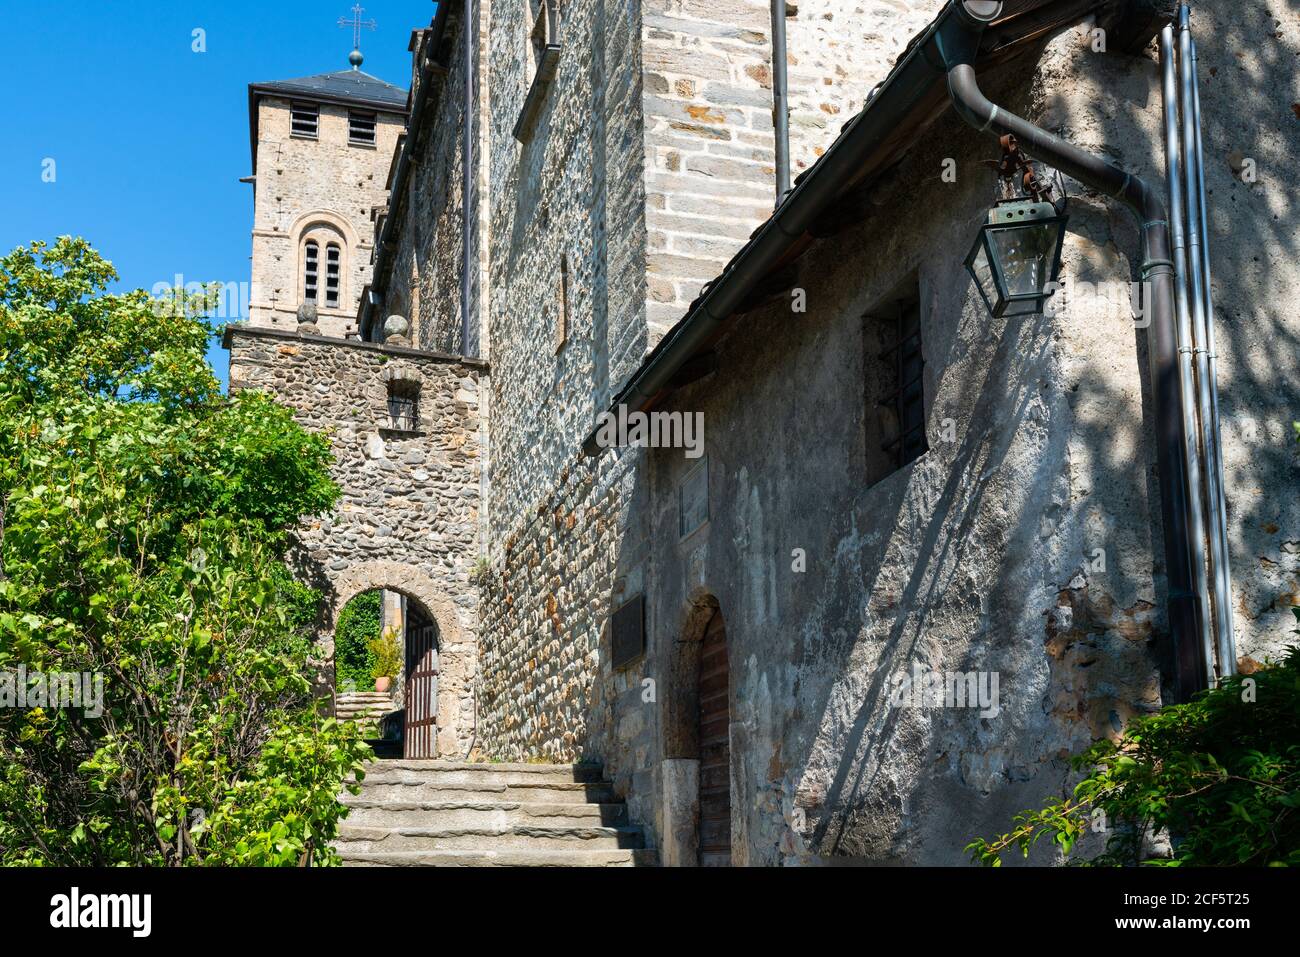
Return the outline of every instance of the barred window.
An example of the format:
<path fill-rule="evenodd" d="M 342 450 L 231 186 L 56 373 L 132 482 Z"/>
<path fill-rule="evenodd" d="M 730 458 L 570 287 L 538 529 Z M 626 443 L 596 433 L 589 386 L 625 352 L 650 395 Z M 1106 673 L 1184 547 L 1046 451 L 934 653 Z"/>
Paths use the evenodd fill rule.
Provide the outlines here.
<path fill-rule="evenodd" d="M 395 430 L 408 431 L 417 431 L 419 419 L 419 383 L 398 380 L 390 382 L 388 386 L 388 401 L 389 427 Z"/>
<path fill-rule="evenodd" d="M 293 102 L 291 106 L 291 132 L 293 136 L 315 139 L 318 135 L 319 119 L 319 107 L 315 104 Z"/>
<path fill-rule="evenodd" d="M 372 113 L 349 112 L 349 142 L 354 145 L 374 146 L 376 142 L 376 114 Z"/>
<path fill-rule="evenodd" d="M 928 452 L 923 374 L 925 366 L 921 333 L 921 313 L 919 299 L 913 286 L 905 295 L 895 296 L 863 316 L 866 454 L 866 477 L 868 485 L 872 485 Z"/>

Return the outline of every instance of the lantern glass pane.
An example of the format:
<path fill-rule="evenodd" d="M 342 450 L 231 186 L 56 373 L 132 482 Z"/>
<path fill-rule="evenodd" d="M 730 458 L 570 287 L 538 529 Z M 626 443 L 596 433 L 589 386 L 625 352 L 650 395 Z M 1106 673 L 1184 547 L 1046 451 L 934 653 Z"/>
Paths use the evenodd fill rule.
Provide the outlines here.
<path fill-rule="evenodd" d="M 1049 279 L 1055 256 L 1058 234 L 1056 224 L 1047 223 L 1039 225 L 1028 225 L 990 230 L 990 239 L 1000 266 L 1007 298 L 1041 295 Z"/>
<path fill-rule="evenodd" d="M 989 308 L 992 309 L 998 298 L 996 284 L 982 235 L 977 241 L 977 250 L 971 262 L 969 267 Z"/>

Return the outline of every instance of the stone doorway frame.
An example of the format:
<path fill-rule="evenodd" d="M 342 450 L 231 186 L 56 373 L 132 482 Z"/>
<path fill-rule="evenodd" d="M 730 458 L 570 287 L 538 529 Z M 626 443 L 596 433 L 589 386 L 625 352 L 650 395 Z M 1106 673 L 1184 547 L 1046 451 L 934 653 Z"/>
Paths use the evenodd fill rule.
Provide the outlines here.
<path fill-rule="evenodd" d="M 661 774 L 662 800 L 661 861 L 664 866 L 698 866 L 700 801 L 699 676 L 705 631 L 711 619 L 721 611 L 719 601 L 708 589 L 698 588 L 692 591 L 667 653 L 667 689 L 661 700 Z"/>
<path fill-rule="evenodd" d="M 460 700 L 472 672 L 475 647 L 462 628 L 454 605 L 429 575 L 416 566 L 394 561 L 369 561 L 350 566 L 333 578 L 316 641 L 322 696 L 328 695 L 332 714 L 336 685 L 334 671 L 335 637 L 341 612 L 353 598 L 368 591 L 385 590 L 401 594 L 437 626 L 440 670 L 445 678 L 439 681 L 437 711 L 437 749 L 439 757 L 462 757 L 464 752 Z"/>

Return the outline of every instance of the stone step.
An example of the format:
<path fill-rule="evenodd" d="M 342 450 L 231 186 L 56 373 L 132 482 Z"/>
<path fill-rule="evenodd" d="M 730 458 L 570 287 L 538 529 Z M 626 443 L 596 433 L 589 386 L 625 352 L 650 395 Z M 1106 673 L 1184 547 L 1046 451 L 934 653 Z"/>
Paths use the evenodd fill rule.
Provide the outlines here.
<path fill-rule="evenodd" d="M 657 851 L 638 849 L 597 850 L 529 850 L 509 849 L 505 850 L 467 850 L 362 852 L 350 850 L 340 851 L 343 865 L 351 867 L 492 867 L 611 867 L 658 866 Z"/>
<path fill-rule="evenodd" d="M 431 826 L 450 828 L 466 827 L 503 829 L 515 825 L 540 825 L 558 827 L 617 826 L 626 824 L 627 812 L 624 803 L 591 804 L 568 802 L 553 803 L 509 801 L 378 801 L 363 792 L 360 796 L 345 795 L 341 801 L 351 809 L 345 823 L 356 826 L 392 827 Z"/>
<path fill-rule="evenodd" d="M 602 779 L 601 765 L 587 764 L 497 763 L 459 761 L 440 759 L 394 759 L 375 766 L 375 770 L 392 770 L 411 771 L 432 774 L 476 774 L 481 776 L 498 778 L 505 774 L 513 780 L 519 777 L 538 778 L 556 778 L 579 782 L 598 781 Z"/>
<path fill-rule="evenodd" d="M 644 836 L 639 828 L 595 826 L 561 827 L 533 825 L 449 827 L 427 826 L 389 828 L 360 826 L 346 823 L 341 824 L 334 845 L 341 851 L 362 852 L 472 850 L 476 851 L 585 849 L 590 850 L 641 849 Z"/>
<path fill-rule="evenodd" d="M 393 695 L 389 692 L 367 691 L 354 691 L 352 692 L 342 692 L 335 695 L 335 701 L 340 702 L 351 700 L 380 700 L 391 701 Z"/>
<path fill-rule="evenodd" d="M 371 772 L 362 783 L 362 795 L 376 802 L 399 801 L 415 802 L 420 801 L 448 802 L 463 801 L 505 801 L 576 804 L 606 804 L 618 801 L 612 786 L 606 782 L 580 783 L 541 780 L 531 784 L 509 784 L 491 781 L 467 784 L 463 783 L 431 781 L 418 776 L 381 775 Z"/>

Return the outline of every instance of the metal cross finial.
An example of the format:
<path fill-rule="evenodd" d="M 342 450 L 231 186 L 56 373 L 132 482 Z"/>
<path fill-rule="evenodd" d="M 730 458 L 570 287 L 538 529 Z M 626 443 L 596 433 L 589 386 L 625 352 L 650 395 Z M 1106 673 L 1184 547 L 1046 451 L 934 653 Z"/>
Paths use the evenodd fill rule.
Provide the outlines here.
<path fill-rule="evenodd" d="M 354 15 L 352 19 L 340 18 L 337 24 L 341 27 L 352 27 L 354 34 L 354 46 L 358 51 L 360 47 L 361 30 L 364 28 L 372 30 L 377 29 L 377 23 L 374 19 L 368 20 L 361 20 L 365 8 L 359 4 L 355 4 L 352 9 Z"/>

